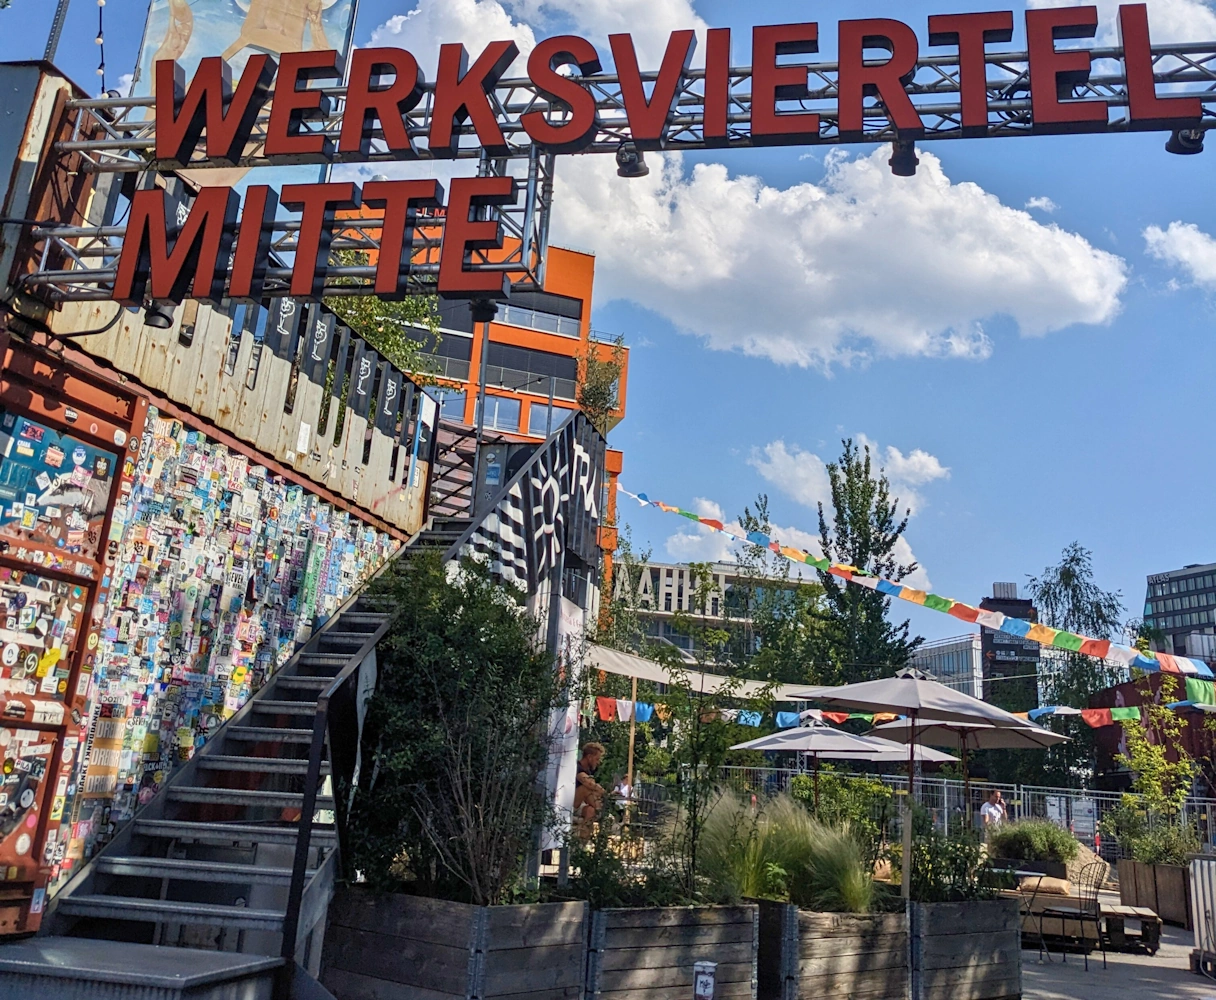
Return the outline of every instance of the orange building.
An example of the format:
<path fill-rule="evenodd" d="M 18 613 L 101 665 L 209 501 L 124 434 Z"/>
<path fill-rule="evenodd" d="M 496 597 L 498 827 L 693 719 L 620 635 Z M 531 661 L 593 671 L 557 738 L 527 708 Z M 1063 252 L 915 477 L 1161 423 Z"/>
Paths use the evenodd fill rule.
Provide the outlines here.
<path fill-rule="evenodd" d="M 477 424 L 477 398 L 484 378 L 486 399 L 485 431 L 517 440 L 541 439 L 578 406 L 579 386 L 588 356 L 607 362 L 617 360 L 621 367 L 609 426 L 615 426 L 625 415 L 629 351 L 594 335 L 590 323 L 595 257 L 589 252 L 551 246 L 547 255 L 543 290 L 514 292 L 508 302 L 500 304 L 496 318 L 489 325 L 489 344 L 482 373 L 482 323 L 474 324 L 466 301 L 440 301 L 440 337 L 428 340 L 426 351 L 434 356 L 441 382 L 429 391 L 441 398 L 443 418 L 470 426 Z M 622 452 L 610 449 L 607 454 L 606 515 L 601 540 L 607 574 L 616 545 L 616 483 L 622 468 Z"/>

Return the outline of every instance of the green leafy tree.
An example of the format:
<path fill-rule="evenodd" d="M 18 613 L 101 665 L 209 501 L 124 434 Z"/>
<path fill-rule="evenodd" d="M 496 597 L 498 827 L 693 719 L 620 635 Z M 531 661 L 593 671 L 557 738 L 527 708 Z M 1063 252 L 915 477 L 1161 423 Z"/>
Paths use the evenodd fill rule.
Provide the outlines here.
<path fill-rule="evenodd" d="M 860 450 L 846 438 L 840 459 L 827 465 L 830 487 L 832 513 L 830 519 L 823 504 L 819 503 L 819 525 L 822 550 L 828 559 L 898 582 L 917 569 L 917 563 L 902 564 L 895 555 L 895 547 L 907 528 L 909 509 L 900 520 L 898 499 L 892 497 L 890 483 L 882 468 L 875 475 L 868 446 Z M 924 640 L 909 637 L 909 621 L 896 625 L 888 619 L 891 599 L 875 591 L 848 585 L 825 572 L 818 573 L 824 591 L 827 619 L 825 669 L 830 683 L 846 683 L 890 675 L 908 663 L 910 655 Z"/>
<path fill-rule="evenodd" d="M 1177 816 L 1191 791 L 1197 771 L 1195 761 L 1186 749 L 1183 739 L 1187 724 L 1183 716 L 1166 705 L 1180 698 L 1177 677 L 1162 673 L 1159 693 L 1154 697 L 1147 676 L 1136 681 L 1142 695 L 1142 719 L 1122 722 L 1127 753 L 1118 755 L 1117 760 L 1133 772 L 1133 789 L 1142 796 L 1142 802 L 1150 815 L 1157 814 L 1171 819 Z"/>
<path fill-rule="evenodd" d="M 438 338 L 439 316 L 437 310 L 437 297 L 433 295 L 411 295 L 398 300 L 385 299 L 373 294 L 329 296 L 323 300 L 343 321 L 400 370 L 422 376 L 424 381 L 432 381 L 436 370 L 433 356 L 425 350 L 424 341 Z M 369 257 L 362 251 L 342 250 L 333 254 L 335 263 L 342 266 L 366 266 Z"/>
<path fill-rule="evenodd" d="M 1029 577 L 1027 591 L 1038 612 L 1039 621 L 1057 629 L 1098 639 L 1114 639 L 1122 633 L 1125 610 L 1120 591 L 1105 591 L 1095 582 L 1091 552 L 1075 541 L 1064 547 L 1059 562 L 1045 568 L 1041 575 Z M 1094 731 L 1075 716 L 1052 716 L 1048 724 L 1072 740 L 1049 749 L 1017 755 L 1030 774 L 1014 776 L 1013 780 L 1032 780 L 1035 784 L 1054 783 L 1085 786 L 1092 781 L 1095 766 L 1096 746 Z M 1043 655 L 1049 657 L 1039 670 L 1044 704 L 1087 707 L 1089 696 L 1124 679 L 1121 669 L 1080 653 L 1051 650 Z"/>
<path fill-rule="evenodd" d="M 625 350 L 623 337 L 618 336 L 607 348 L 607 357 L 602 345 L 594 341 L 589 341 L 579 358 L 577 400 L 582 411 L 601 434 L 606 436 L 615 423 L 613 415 L 619 404 L 620 379 L 625 367 Z"/>
<path fill-rule="evenodd" d="M 548 721 L 551 709 L 563 701 L 552 658 L 537 645 L 538 622 L 526 613 L 515 591 L 495 584 L 484 566 L 468 560 L 451 580 L 438 556 L 421 555 L 397 562 L 377 589 L 396 609 L 390 632 L 379 646 L 380 672 L 377 692 L 368 704 L 360 779 L 353 802 L 349 828 L 354 863 L 375 887 L 406 887 L 412 892 L 481 904 L 501 903 L 520 885 L 535 830 L 549 816 L 539 780 L 548 759 Z"/>

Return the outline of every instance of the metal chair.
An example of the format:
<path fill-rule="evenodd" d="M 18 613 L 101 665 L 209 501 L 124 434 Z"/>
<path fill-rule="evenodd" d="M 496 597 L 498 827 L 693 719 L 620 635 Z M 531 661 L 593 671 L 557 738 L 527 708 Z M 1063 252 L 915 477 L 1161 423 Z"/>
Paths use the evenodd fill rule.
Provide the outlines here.
<path fill-rule="evenodd" d="M 1041 933 L 1042 920 L 1048 917 L 1079 921 L 1081 931 L 1081 941 L 1086 971 L 1088 971 L 1088 950 L 1085 946 L 1084 935 L 1084 927 L 1086 923 L 1094 923 L 1097 940 L 1103 952 L 1103 969 L 1107 968 L 1107 961 L 1099 898 L 1099 889 L 1107 867 L 1104 861 L 1095 861 L 1086 865 L 1081 871 L 1076 883 L 1080 904 L 1078 908 L 1047 908 L 1039 912 Z M 1066 964 L 1066 951 L 1062 948 L 1062 959 Z"/>

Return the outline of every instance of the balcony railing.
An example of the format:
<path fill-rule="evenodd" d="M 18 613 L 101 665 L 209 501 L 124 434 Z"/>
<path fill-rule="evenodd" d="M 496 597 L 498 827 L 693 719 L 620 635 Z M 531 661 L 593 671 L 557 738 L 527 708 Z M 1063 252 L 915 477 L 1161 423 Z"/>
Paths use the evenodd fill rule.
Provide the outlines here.
<path fill-rule="evenodd" d="M 495 322 L 575 338 L 581 337 L 581 320 L 510 304 L 504 304 Z"/>
<path fill-rule="evenodd" d="M 486 385 L 543 396 L 548 396 L 551 380 L 555 399 L 573 401 L 577 400 L 577 384 L 575 380 L 546 375 L 540 375 L 511 368 L 487 364 L 485 379 Z"/>

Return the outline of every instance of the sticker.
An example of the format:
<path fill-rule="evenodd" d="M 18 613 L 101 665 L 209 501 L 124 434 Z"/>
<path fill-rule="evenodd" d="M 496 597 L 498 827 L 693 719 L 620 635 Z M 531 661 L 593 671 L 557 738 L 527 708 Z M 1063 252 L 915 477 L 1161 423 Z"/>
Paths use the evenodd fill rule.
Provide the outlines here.
<path fill-rule="evenodd" d="M 42 491 L 50 490 L 52 481 L 49 475 L 44 471 L 38 474 L 35 478 L 35 481 L 39 486 Z"/>
<path fill-rule="evenodd" d="M 64 418 L 68 423 L 73 423 L 78 419 L 79 415 L 77 411 L 70 407 L 66 407 L 64 411 Z"/>
<path fill-rule="evenodd" d="M 54 468 L 60 468 L 66 456 L 64 451 L 56 445 L 49 445 L 42 459 L 47 466 Z"/>
<path fill-rule="evenodd" d="M 73 449 L 72 456 L 74 466 L 82 466 L 87 459 L 87 453 L 84 447 L 78 446 Z"/>
<path fill-rule="evenodd" d="M 113 440 L 116 445 L 121 447 L 126 443 L 127 435 L 122 429 L 115 429 L 113 436 Z"/>
<path fill-rule="evenodd" d="M 32 842 L 30 837 L 27 833 L 23 833 L 18 836 L 15 845 L 15 853 L 20 856 L 28 854 Z"/>
<path fill-rule="evenodd" d="M 12 667 L 17 663 L 20 653 L 20 648 L 14 643 L 10 642 L 5 645 L 1 654 L 0 652 L 0 660 L 5 666 Z"/>
<path fill-rule="evenodd" d="M 90 633 L 87 640 L 87 645 L 90 650 L 95 649 L 98 643 L 98 635 L 95 633 Z"/>
<path fill-rule="evenodd" d="M 30 910 L 31 914 L 38 914 L 42 913 L 44 906 L 46 889 L 41 887 L 35 890 L 31 899 Z"/>

